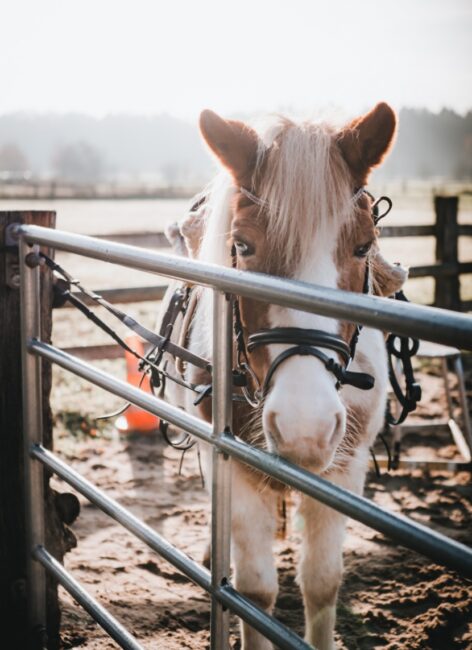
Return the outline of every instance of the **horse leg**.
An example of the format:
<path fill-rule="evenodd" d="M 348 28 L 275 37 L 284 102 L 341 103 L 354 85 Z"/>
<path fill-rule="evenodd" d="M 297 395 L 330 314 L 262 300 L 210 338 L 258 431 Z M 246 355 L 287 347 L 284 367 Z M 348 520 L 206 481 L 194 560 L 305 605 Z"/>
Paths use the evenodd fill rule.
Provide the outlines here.
<path fill-rule="evenodd" d="M 272 548 L 276 529 L 276 494 L 268 488 L 261 492 L 253 485 L 254 478 L 248 479 L 247 470 L 233 462 L 232 525 L 232 548 L 235 573 L 235 585 L 238 590 L 270 614 L 275 603 L 278 589 L 277 575 Z M 242 650 L 272 650 L 272 643 L 247 624 L 242 623 Z"/>
<path fill-rule="evenodd" d="M 301 555 L 298 570 L 298 581 L 303 595 L 305 610 L 305 639 L 319 650 L 334 650 L 334 631 L 336 615 L 336 603 L 343 572 L 343 559 L 342 554 L 345 535 L 346 520 L 345 516 L 307 496 L 302 496 L 298 512 L 302 536 Z M 366 469 L 358 468 L 358 473 L 351 471 L 339 477 L 331 476 L 329 480 L 357 493 L 361 493 Z"/>
<path fill-rule="evenodd" d="M 298 572 L 298 580 L 303 595 L 305 610 L 305 640 L 320 650 L 334 650 L 334 632 L 337 594 L 341 582 L 343 569 L 342 548 L 345 532 L 346 517 L 303 495 L 299 509 L 302 525 L 302 541 L 301 556 Z"/>

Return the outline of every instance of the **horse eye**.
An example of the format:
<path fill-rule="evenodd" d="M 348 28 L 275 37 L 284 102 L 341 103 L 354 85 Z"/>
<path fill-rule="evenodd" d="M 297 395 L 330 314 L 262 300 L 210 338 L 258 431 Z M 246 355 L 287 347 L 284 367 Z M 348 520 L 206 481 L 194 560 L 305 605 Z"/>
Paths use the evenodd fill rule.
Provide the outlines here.
<path fill-rule="evenodd" d="M 240 240 L 234 242 L 234 245 L 239 256 L 246 257 L 251 255 L 254 253 L 254 249 L 248 244 L 247 243 Z"/>
<path fill-rule="evenodd" d="M 367 243 L 360 246 L 356 247 L 354 251 L 354 255 L 357 257 L 362 258 L 366 257 L 370 250 L 373 242 L 371 241 Z"/>

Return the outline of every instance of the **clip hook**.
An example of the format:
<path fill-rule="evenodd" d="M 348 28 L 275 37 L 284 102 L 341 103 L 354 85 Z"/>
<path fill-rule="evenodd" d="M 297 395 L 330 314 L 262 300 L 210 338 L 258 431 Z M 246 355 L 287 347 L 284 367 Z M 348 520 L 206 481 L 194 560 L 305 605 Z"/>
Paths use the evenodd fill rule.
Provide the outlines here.
<path fill-rule="evenodd" d="M 386 196 L 382 196 L 373 203 L 372 208 L 372 212 L 374 220 L 375 226 L 382 219 L 388 215 L 392 208 L 393 204 L 390 198 Z M 379 206 L 382 202 L 386 202 L 388 204 L 384 210 L 384 212 L 380 214 L 379 210 Z"/>

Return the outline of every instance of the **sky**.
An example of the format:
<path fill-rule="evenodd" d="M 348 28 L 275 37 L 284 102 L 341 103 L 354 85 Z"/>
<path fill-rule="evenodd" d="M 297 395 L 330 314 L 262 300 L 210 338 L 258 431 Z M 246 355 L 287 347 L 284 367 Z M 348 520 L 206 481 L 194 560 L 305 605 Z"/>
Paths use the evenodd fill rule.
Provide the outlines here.
<path fill-rule="evenodd" d="M 446 106 L 462 113 L 472 108 L 472 0 L 234 0 L 0 0 L 0 114 L 14 111 L 57 112 L 83 112 L 100 117 L 112 113 L 157 114 L 165 112 L 195 123 L 201 110 L 209 107 L 225 116 L 280 111 L 309 113 L 333 110 L 348 115 L 358 114 L 383 99 L 399 110 L 402 106 L 424 107 L 437 111 Z"/>

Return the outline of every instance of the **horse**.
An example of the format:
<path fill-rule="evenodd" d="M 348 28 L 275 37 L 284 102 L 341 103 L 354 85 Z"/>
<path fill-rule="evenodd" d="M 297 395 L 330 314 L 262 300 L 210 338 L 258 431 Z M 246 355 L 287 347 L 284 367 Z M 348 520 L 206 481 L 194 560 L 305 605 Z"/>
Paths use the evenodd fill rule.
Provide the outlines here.
<path fill-rule="evenodd" d="M 222 169 L 182 228 L 189 255 L 204 261 L 350 291 L 389 297 L 401 288 L 407 276 L 406 270 L 385 260 L 380 253 L 372 197 L 365 189 L 371 170 L 382 162 L 394 140 L 397 119 L 390 105 L 380 102 L 369 112 L 341 127 L 323 122 L 296 122 L 278 115 L 263 131 L 205 110 L 200 117 L 200 132 Z M 257 402 L 234 402 L 233 432 L 246 441 L 281 456 L 359 495 L 363 490 L 371 446 L 384 421 L 388 377 L 384 333 L 332 318 L 238 297 L 237 302 L 241 335 L 248 345 L 247 359 L 256 382 L 265 389 Z M 231 529 L 235 587 L 270 614 L 273 609 L 279 587 L 272 548 L 277 526 L 277 504 L 282 485 L 233 460 Z M 333 650 L 336 602 L 343 571 L 342 549 L 347 517 L 301 494 L 297 511 L 301 540 L 297 579 L 304 599 L 305 640 L 320 650 Z M 184 340 L 189 350 L 212 360 L 212 298 L 210 289 L 196 288 L 190 311 L 178 322 L 173 336 Z M 172 402 L 211 422 L 211 399 L 202 399 L 196 407 L 192 393 L 167 381 L 164 395 Z M 266 650 L 274 646 L 251 626 L 242 623 L 241 633 L 243 650 Z M 195 386 L 212 383 L 206 370 L 180 363 L 180 377 Z M 368 387 L 347 379 L 339 361 L 346 349 L 352 351 L 349 370 L 352 376 L 373 378 Z M 293 353 L 293 334 L 309 339 L 311 354 Z M 206 452 L 205 473 L 210 471 L 211 454 Z"/>

